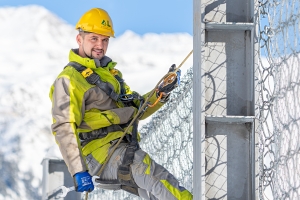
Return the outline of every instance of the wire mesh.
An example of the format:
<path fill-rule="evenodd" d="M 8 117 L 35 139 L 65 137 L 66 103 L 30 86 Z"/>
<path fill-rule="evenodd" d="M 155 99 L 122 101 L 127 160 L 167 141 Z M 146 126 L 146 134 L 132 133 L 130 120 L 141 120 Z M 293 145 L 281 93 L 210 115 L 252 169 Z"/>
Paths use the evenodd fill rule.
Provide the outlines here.
<path fill-rule="evenodd" d="M 259 145 L 260 153 L 259 157 L 260 167 L 260 177 L 259 181 L 260 193 L 260 199 L 300 199 L 300 99 L 300 72 L 299 68 L 300 60 L 300 35 L 300 4 L 299 0 L 267 0 L 260 2 L 260 11 L 259 32 L 261 49 L 259 60 L 259 73 L 257 90 L 259 94 L 259 101 L 258 106 L 259 110 L 257 118 L 259 119 Z"/>

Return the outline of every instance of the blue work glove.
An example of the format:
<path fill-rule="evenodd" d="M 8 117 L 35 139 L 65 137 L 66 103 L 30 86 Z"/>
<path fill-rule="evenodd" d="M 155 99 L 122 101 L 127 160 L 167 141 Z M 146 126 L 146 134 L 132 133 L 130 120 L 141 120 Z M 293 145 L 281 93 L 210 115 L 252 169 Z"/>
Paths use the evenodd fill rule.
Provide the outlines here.
<path fill-rule="evenodd" d="M 90 192 L 94 190 L 94 185 L 92 181 L 92 176 L 87 172 L 77 172 L 73 177 L 74 181 L 75 189 L 77 192 L 82 192 L 86 191 Z"/>
<path fill-rule="evenodd" d="M 161 84 L 158 88 L 159 92 L 162 92 L 166 94 L 170 93 L 171 91 L 177 87 L 180 83 L 180 79 L 181 73 L 180 69 L 176 72 L 177 76 L 173 81 L 173 82 L 166 84 L 167 85 Z M 176 66 L 174 63 L 169 69 L 168 73 L 169 72 L 172 72 L 176 70 Z"/>

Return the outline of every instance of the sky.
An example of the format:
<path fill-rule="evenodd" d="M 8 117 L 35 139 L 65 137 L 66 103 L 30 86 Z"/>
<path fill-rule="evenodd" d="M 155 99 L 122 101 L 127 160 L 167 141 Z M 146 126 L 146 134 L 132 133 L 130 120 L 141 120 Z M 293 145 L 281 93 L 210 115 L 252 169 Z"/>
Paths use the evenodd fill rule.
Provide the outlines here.
<path fill-rule="evenodd" d="M 128 0 L 124 1 L 120 0 L 92 0 L 88 1 L 78 0 L 42 0 L 0 0 L 0 7 L 9 6 L 21 6 L 34 4 L 42 6 L 49 10 L 70 24 L 75 26 L 81 15 L 93 7 L 99 7 L 104 9 L 108 12 L 112 19 L 116 36 L 122 35 L 126 30 L 130 30 L 140 35 L 147 33 L 167 33 L 184 32 L 192 35 L 193 27 L 193 0 L 153 0 L 149 1 L 133 0 Z"/>

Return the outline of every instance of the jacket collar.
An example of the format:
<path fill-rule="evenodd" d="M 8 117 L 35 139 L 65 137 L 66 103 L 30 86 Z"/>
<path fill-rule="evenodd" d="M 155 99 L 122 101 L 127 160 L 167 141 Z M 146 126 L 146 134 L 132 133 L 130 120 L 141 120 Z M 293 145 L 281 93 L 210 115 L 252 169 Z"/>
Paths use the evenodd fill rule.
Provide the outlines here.
<path fill-rule="evenodd" d="M 105 56 L 99 60 L 97 59 L 84 58 L 78 55 L 78 49 L 71 49 L 69 55 L 69 61 L 72 62 L 70 61 L 76 62 L 86 67 L 94 69 L 94 68 L 101 67 L 105 67 L 110 63 L 112 62 L 112 59 L 106 56 Z M 115 67 L 116 63 L 114 62 L 113 62 Z"/>

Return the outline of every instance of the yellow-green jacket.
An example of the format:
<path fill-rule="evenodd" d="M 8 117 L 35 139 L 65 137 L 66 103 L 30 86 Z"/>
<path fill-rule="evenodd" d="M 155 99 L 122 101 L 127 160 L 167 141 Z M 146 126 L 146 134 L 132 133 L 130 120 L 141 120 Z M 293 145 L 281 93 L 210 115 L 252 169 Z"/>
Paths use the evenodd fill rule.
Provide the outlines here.
<path fill-rule="evenodd" d="M 51 127 L 57 143 L 64 159 L 72 176 L 76 173 L 88 170 L 85 161 L 84 157 L 91 153 L 101 164 L 105 161 L 111 141 L 116 139 L 123 135 L 123 131 L 109 132 L 106 137 L 100 139 L 96 139 L 90 142 L 81 149 L 78 137 L 79 132 L 83 133 L 109 126 L 113 124 L 124 124 L 130 121 L 136 112 L 136 108 L 132 107 L 124 107 L 113 100 L 102 90 L 97 86 L 89 84 L 81 74 L 74 67 L 67 66 L 58 76 L 51 87 L 50 92 L 50 98 L 52 102 L 52 111 L 53 123 Z M 119 94 L 121 89 L 120 84 L 113 74 L 117 73 L 122 78 L 122 74 L 114 68 L 117 63 L 112 61 L 103 64 L 100 60 L 79 57 L 77 53 L 77 49 L 70 51 L 69 57 L 69 61 L 76 62 L 88 68 L 90 68 L 96 73 L 100 75 L 102 81 L 107 82 L 114 91 Z M 160 102 L 155 106 L 147 109 L 141 118 L 144 119 L 160 108 L 163 104 Z M 156 93 L 150 99 L 150 103 L 154 103 L 157 100 Z M 131 93 L 129 86 L 125 85 L 126 93 Z M 148 93 L 144 95 L 144 98 L 148 97 Z M 135 104 L 140 104 L 136 100 Z"/>

